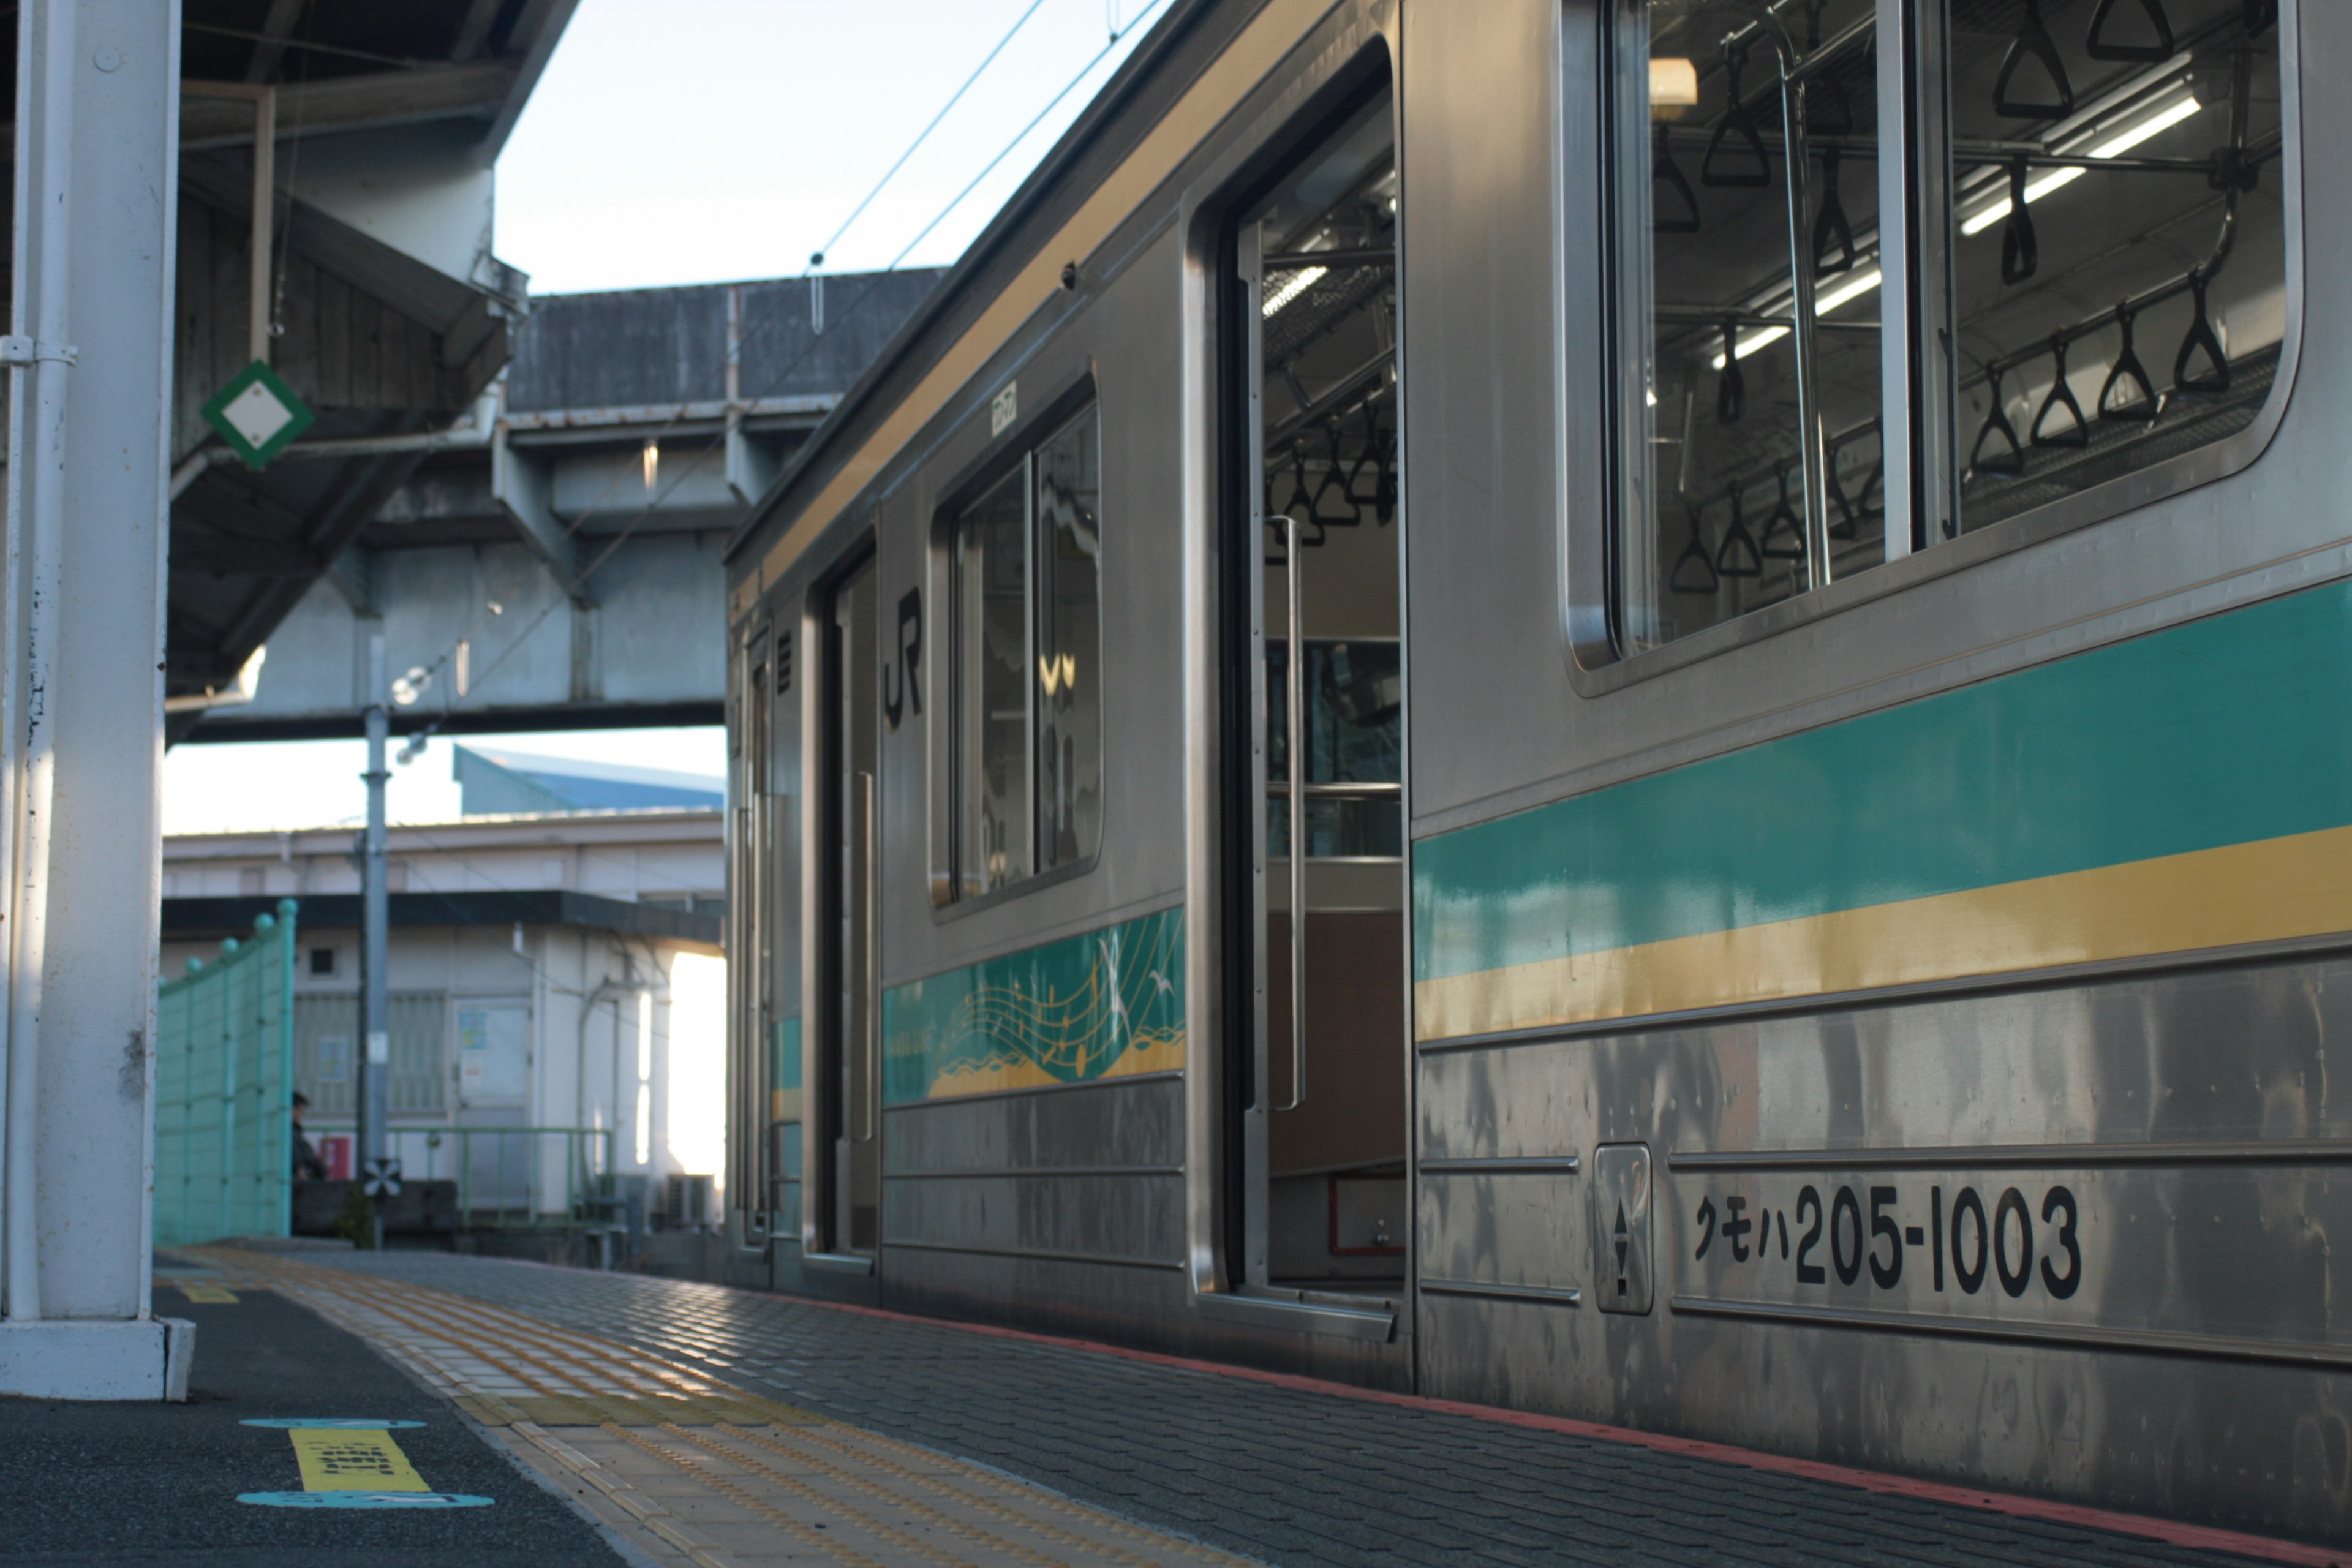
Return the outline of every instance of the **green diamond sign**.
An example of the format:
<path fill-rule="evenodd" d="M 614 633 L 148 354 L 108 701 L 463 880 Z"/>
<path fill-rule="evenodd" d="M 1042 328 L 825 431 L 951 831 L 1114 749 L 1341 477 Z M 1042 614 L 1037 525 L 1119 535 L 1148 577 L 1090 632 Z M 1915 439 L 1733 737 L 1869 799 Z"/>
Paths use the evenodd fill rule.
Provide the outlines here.
<path fill-rule="evenodd" d="M 257 470 L 266 465 L 315 420 L 315 415 L 295 392 L 265 363 L 257 360 L 240 373 L 201 410 L 203 416 L 247 465 Z"/>

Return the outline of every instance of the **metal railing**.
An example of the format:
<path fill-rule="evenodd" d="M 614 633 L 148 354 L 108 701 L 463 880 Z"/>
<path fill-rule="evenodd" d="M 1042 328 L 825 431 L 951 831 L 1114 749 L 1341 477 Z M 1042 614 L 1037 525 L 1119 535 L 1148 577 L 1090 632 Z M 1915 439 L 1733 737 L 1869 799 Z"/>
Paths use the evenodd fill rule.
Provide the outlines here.
<path fill-rule="evenodd" d="M 612 1129 L 558 1127 L 394 1126 L 388 1130 L 389 1154 L 399 1160 L 404 1182 L 453 1180 L 457 1185 L 457 1224 L 464 1228 L 571 1228 L 611 1223 L 614 1201 Z M 349 1131 L 347 1128 L 320 1128 L 318 1131 Z"/>

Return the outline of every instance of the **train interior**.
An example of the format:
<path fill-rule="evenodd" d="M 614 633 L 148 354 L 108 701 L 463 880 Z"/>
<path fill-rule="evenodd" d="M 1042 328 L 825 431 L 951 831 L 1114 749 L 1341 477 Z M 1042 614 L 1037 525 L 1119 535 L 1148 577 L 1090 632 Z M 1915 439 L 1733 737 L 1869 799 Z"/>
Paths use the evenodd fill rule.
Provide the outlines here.
<path fill-rule="evenodd" d="M 1621 12 L 1619 144 L 1625 161 L 1629 340 L 1648 316 L 1643 385 L 1630 389 L 1620 639 L 1629 652 L 1671 640 L 2144 468 L 2247 427 L 2266 401 L 2286 330 L 2279 47 L 2275 0 L 1953 0 L 1920 54 L 1948 109 L 1949 135 L 1929 152 L 1927 190 L 1941 192 L 1919 258 L 1928 489 L 1912 538 L 1887 548 L 1881 411 L 1877 58 L 1872 0 L 1645 0 Z"/>
<path fill-rule="evenodd" d="M 1390 96 L 1383 91 L 1296 162 L 1244 223 L 1241 253 L 1251 300 L 1260 548 L 1251 562 L 1261 644 L 1253 728 L 1263 738 L 1253 791 L 1262 799 L 1256 910 L 1260 1058 L 1255 1077 L 1265 1143 L 1249 1194 L 1265 1251 L 1254 1257 L 1253 1282 L 1297 1289 L 1381 1290 L 1402 1286 L 1406 1232 L 1406 942 L 1402 812 L 1402 706 L 1394 242 L 1397 190 Z"/>

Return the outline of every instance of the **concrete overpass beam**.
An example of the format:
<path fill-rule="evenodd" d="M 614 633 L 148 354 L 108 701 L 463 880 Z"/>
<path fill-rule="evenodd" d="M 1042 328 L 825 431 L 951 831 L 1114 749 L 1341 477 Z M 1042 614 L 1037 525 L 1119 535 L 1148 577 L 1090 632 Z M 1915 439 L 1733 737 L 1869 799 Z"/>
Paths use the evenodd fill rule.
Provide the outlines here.
<path fill-rule="evenodd" d="M 523 542 L 541 561 L 561 589 L 582 609 L 593 607 L 585 580 L 583 553 L 580 542 L 555 514 L 551 505 L 553 467 L 537 455 L 515 448 L 509 432 L 501 427 L 494 439 L 492 450 L 492 494 Z"/>

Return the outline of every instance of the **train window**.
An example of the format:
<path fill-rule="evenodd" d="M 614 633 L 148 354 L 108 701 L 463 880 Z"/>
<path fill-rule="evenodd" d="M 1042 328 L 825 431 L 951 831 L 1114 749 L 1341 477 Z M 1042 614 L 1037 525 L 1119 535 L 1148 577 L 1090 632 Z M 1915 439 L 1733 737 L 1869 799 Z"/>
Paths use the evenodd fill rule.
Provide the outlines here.
<path fill-rule="evenodd" d="M 1099 843 L 1101 817 L 1098 421 L 1091 406 L 1034 447 L 954 520 L 949 546 L 952 577 L 951 845 L 953 897 L 973 898 L 1090 857 Z"/>
<path fill-rule="evenodd" d="M 1100 835 L 1101 790 L 1098 462 L 1096 419 L 1090 410 L 1040 447 L 1034 460 L 1036 561 L 1036 682 L 1039 869 L 1079 861 L 1092 854 Z"/>
<path fill-rule="evenodd" d="M 1842 575 L 1883 561 L 1876 188 L 1878 123 L 1871 41 L 1872 0 L 1791 5 L 1648 0 L 1621 13 L 1631 108 L 1620 141 L 1635 142 L 1643 177 L 1625 181 L 1626 227 L 1642 255 L 1628 268 L 1624 363 L 1637 381 L 1625 388 L 1626 508 L 1619 616 L 1625 652 L 1671 641 L 1813 587 L 1823 555 Z"/>
<path fill-rule="evenodd" d="M 1948 442 L 1930 545 L 2132 472 L 2246 428 L 2267 401 L 2286 330 L 2277 0 L 2046 0 L 1962 26 L 1960 6 L 1941 47 L 1951 138 L 1936 154 L 1949 226 L 1939 280 L 1948 289 L 1957 360 L 1941 367 L 1954 410 Z"/>
<path fill-rule="evenodd" d="M 1029 715 L 1025 695 L 1026 618 L 1025 470 L 1006 476 L 960 520 L 954 536 L 956 683 L 955 698 L 958 882 L 968 894 L 986 891 L 1029 876 Z"/>
<path fill-rule="evenodd" d="M 1310 789 L 1323 785 L 1328 793 L 1305 800 L 1308 858 L 1399 858 L 1402 854 L 1402 679 L 1396 638 L 1303 638 L 1302 739 L 1307 764 L 1304 781 Z M 1285 858 L 1289 851 L 1286 645 L 1269 638 L 1267 649 L 1268 857 Z"/>
<path fill-rule="evenodd" d="M 1621 654 L 1653 647 L 2189 453 L 2249 426 L 2267 399 L 2284 339 L 2286 307 L 2276 0 L 1958 0 L 1921 11 L 1909 107 L 1882 101 L 1874 0 L 1621 0 L 1612 10 L 1619 266 L 1616 447 L 1620 505 L 1612 623 Z M 1915 232 L 1888 243 L 1910 293 L 1887 317 L 1907 322 L 1908 341 L 1882 344 L 1881 188 L 1901 188 Z M 1888 475 L 1916 474 L 1888 526 Z M 1892 364 L 1914 384 L 1885 384 L 1880 367 Z"/>

